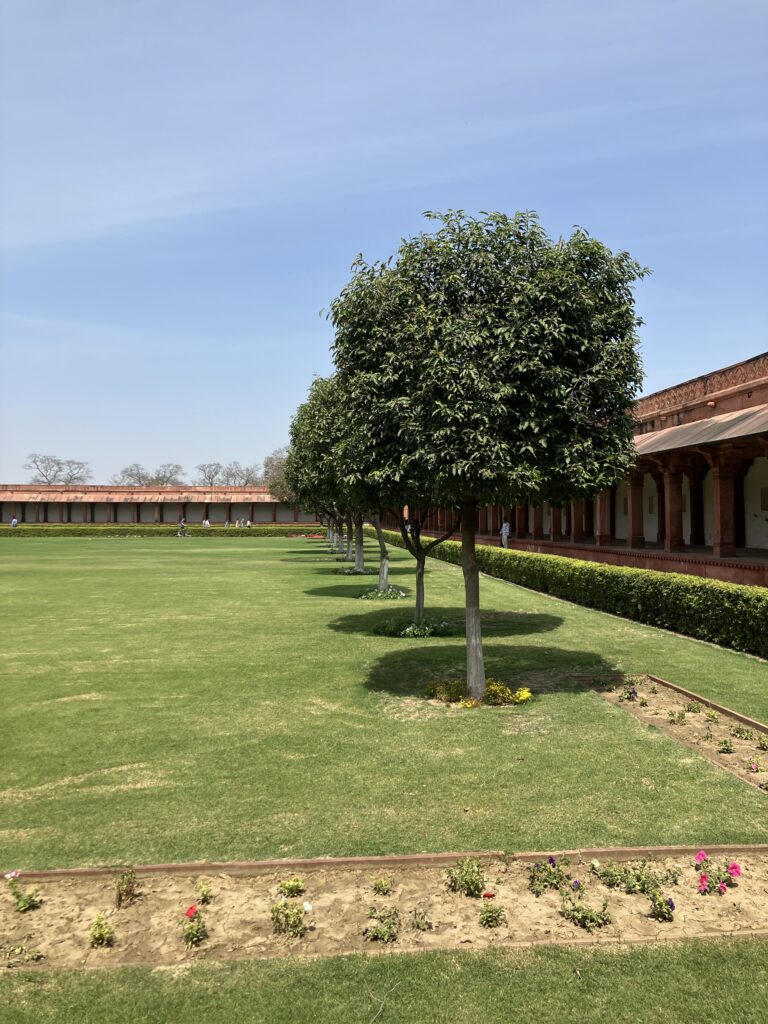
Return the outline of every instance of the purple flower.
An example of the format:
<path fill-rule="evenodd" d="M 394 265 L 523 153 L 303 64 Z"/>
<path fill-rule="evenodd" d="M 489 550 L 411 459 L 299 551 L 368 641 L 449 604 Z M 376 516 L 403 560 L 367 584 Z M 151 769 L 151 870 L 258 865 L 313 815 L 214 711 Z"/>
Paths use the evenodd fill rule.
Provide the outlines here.
<path fill-rule="evenodd" d="M 667 898 L 665 902 L 671 912 L 675 910 L 675 904 L 672 898 Z"/>
<path fill-rule="evenodd" d="M 578 879 L 574 879 L 572 883 L 572 889 L 574 890 L 578 890 L 582 887 L 582 883 Z"/>
<path fill-rule="evenodd" d="M 548 863 L 552 868 L 556 867 L 556 861 L 554 857 L 550 855 L 548 858 Z"/>

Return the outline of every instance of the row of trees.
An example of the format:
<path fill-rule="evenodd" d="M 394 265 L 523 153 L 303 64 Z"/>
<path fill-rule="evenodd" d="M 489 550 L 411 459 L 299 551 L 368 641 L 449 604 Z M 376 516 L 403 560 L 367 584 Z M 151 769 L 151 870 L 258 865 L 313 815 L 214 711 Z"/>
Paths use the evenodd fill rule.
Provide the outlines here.
<path fill-rule="evenodd" d="M 85 484 L 93 477 L 88 463 L 35 453 L 30 453 L 25 468 L 33 473 L 31 482 L 36 483 L 71 485 Z M 257 486 L 264 483 L 264 473 L 260 464 L 242 465 L 236 461 L 226 464 L 215 462 L 196 465 L 197 474 L 192 483 L 197 485 L 220 486 Z M 116 485 L 149 486 L 153 487 L 178 486 L 183 484 L 184 470 L 179 463 L 167 463 L 150 470 L 137 462 L 125 467 L 111 478 L 110 482 Z M 269 460 L 273 456 L 268 456 L 265 462 L 265 469 Z"/>
<path fill-rule="evenodd" d="M 362 522 L 367 516 L 378 529 L 381 560 L 379 587 L 386 587 L 387 552 L 379 526 L 384 509 L 397 517 L 405 546 L 417 561 L 415 622 L 424 615 L 424 565 L 429 549 L 443 538 L 421 536 L 429 507 L 449 508 L 454 516 L 447 537 L 460 527 L 465 588 L 468 690 L 479 699 L 485 689 L 475 537 L 476 510 L 479 506 L 550 502 L 556 506 L 577 498 L 593 496 L 628 474 L 634 460 L 631 408 L 642 379 L 632 285 L 648 272 L 623 251 L 614 252 L 579 228 L 566 239 L 551 240 L 534 213 L 490 214 L 475 218 L 452 210 L 445 214 L 427 214 L 437 229 L 403 241 L 393 258 L 368 264 L 361 256 L 353 265 L 351 279 L 331 305 L 336 374 L 315 380 L 292 422 L 290 448 L 283 466 L 284 482 L 305 510 L 323 516 L 337 539 L 345 531 L 348 556 L 355 538 L 356 568 L 363 569 Z"/>

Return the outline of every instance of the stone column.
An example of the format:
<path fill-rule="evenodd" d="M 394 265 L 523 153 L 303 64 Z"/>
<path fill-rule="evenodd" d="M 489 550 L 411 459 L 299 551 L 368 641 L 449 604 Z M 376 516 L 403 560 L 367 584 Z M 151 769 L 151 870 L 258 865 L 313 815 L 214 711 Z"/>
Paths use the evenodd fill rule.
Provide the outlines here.
<path fill-rule="evenodd" d="M 63 524 L 65 521 L 66 502 L 58 502 L 59 512 L 59 523 Z"/>
<path fill-rule="evenodd" d="M 585 499 L 584 504 L 584 536 L 594 538 L 595 499 Z"/>
<path fill-rule="evenodd" d="M 515 510 L 515 536 L 519 539 L 526 539 L 528 531 L 528 505 L 518 505 Z"/>
<path fill-rule="evenodd" d="M 271 519 L 272 523 L 277 523 L 277 516 L 278 502 L 273 502 L 272 505 L 272 515 Z"/>
<path fill-rule="evenodd" d="M 544 539 L 543 526 L 543 507 L 540 505 L 535 505 L 533 509 L 533 518 L 532 535 L 534 539 Z"/>
<path fill-rule="evenodd" d="M 705 542 L 703 477 L 699 474 L 690 474 L 689 478 L 690 492 L 690 515 L 691 535 L 690 542 L 692 546 L 703 546 Z"/>
<path fill-rule="evenodd" d="M 665 465 L 663 472 L 665 516 L 665 532 L 664 547 L 665 551 L 676 551 L 685 549 L 683 537 L 682 486 L 683 475 L 681 466 L 677 462 L 671 461 Z"/>
<path fill-rule="evenodd" d="M 644 482 L 644 474 L 640 472 L 632 472 L 629 477 L 628 484 L 628 524 L 627 547 L 632 548 L 641 548 L 645 546 L 643 496 Z"/>
<path fill-rule="evenodd" d="M 577 544 L 582 542 L 584 538 L 584 499 L 575 499 L 570 506 L 570 540 L 572 544 Z"/>
<path fill-rule="evenodd" d="M 154 523 L 157 524 L 162 522 L 162 517 L 161 506 L 159 502 L 156 502 L 154 509 Z"/>
<path fill-rule="evenodd" d="M 40 504 L 38 501 L 35 505 L 35 523 L 39 525 L 40 519 Z"/>
<path fill-rule="evenodd" d="M 611 543 L 611 510 L 612 494 L 610 488 L 599 494 L 596 499 L 595 518 L 595 538 L 597 546 L 605 546 Z"/>
<path fill-rule="evenodd" d="M 713 488 L 714 522 L 713 552 L 716 557 L 727 557 L 735 553 L 735 503 L 734 488 L 735 468 L 726 464 L 713 466 Z"/>
<path fill-rule="evenodd" d="M 562 541 L 563 537 L 562 524 L 562 512 L 560 507 L 550 504 L 550 537 L 553 542 Z"/>
<path fill-rule="evenodd" d="M 663 475 L 659 474 L 654 476 L 657 494 L 657 542 L 661 544 L 665 543 L 666 532 L 665 493 Z"/>

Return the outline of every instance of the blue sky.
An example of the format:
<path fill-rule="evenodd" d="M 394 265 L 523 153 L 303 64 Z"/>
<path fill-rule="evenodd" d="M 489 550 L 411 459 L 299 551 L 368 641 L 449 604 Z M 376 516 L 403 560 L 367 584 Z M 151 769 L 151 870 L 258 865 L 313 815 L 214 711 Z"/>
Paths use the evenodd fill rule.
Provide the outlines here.
<path fill-rule="evenodd" d="M 328 373 L 330 329 L 321 312 L 342 286 L 354 255 L 387 256 L 403 236 L 421 230 L 424 209 L 537 210 L 550 234 L 567 233 L 576 222 L 614 248 L 626 248 L 654 273 L 637 291 L 647 392 L 768 349 L 765 239 L 768 217 L 766 179 L 768 6 L 763 2 L 539 2 L 456 0 L 365 3 L 245 0 L 1 0 L 0 5 L 0 432 L 0 481 L 24 481 L 26 453 L 37 451 L 90 462 L 99 483 L 128 463 L 181 462 L 191 478 L 199 461 L 256 461 L 287 440 L 287 423 L 314 375 Z"/>

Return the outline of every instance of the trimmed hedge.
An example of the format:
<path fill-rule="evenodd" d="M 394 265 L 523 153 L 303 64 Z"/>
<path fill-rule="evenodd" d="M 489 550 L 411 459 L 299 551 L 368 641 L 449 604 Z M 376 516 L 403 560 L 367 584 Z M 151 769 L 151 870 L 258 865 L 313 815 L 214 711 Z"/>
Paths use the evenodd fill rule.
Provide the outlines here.
<path fill-rule="evenodd" d="M 68 524 L 34 525 L 22 524 L 15 528 L 0 523 L 0 537 L 8 536 L 63 537 L 138 537 L 177 536 L 178 524 Z M 284 525 L 260 524 L 245 528 L 214 526 L 204 530 L 201 526 L 188 526 L 187 530 L 190 536 L 199 537 L 286 537 L 308 533 L 320 533 L 325 535 L 325 529 L 316 524 Z"/>
<path fill-rule="evenodd" d="M 480 570 L 488 575 L 585 606 L 738 650 L 768 658 L 768 588 L 735 584 L 680 574 L 611 565 L 558 556 L 477 545 L 477 559 Z M 457 565 L 461 565 L 461 543 L 447 540 L 431 550 L 431 556 Z M 402 538 L 398 532 L 384 531 L 387 543 L 402 547 Z"/>

